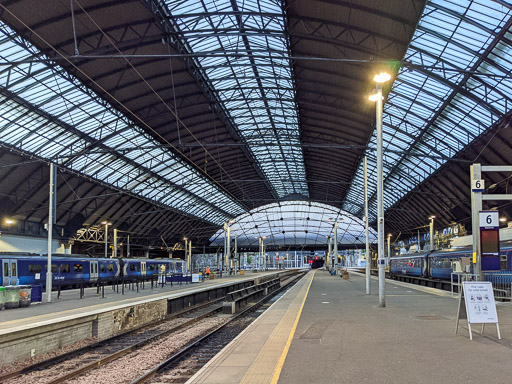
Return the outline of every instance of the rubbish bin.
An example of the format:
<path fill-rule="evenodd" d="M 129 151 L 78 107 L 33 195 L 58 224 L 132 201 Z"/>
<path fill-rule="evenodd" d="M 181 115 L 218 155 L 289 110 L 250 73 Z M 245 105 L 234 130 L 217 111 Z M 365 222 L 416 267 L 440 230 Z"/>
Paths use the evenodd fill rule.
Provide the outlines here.
<path fill-rule="evenodd" d="M 240 273 L 240 275 L 244 275 L 244 270 L 241 270 Z"/>
<path fill-rule="evenodd" d="M 32 285 L 31 294 L 31 301 L 32 303 L 37 302 L 42 302 L 42 285 L 40 284 L 38 285 Z"/>
<path fill-rule="evenodd" d="M 5 287 L 0 287 L 0 310 L 4 309 L 5 301 Z"/>
<path fill-rule="evenodd" d="M 20 285 L 19 298 L 19 307 L 26 307 L 30 306 L 31 298 L 31 286 L 29 285 Z"/>
<path fill-rule="evenodd" d="M 5 289 L 5 308 L 7 309 L 18 308 L 19 306 L 19 302 L 20 296 L 19 298 L 20 287 L 18 286 L 6 286 Z"/>

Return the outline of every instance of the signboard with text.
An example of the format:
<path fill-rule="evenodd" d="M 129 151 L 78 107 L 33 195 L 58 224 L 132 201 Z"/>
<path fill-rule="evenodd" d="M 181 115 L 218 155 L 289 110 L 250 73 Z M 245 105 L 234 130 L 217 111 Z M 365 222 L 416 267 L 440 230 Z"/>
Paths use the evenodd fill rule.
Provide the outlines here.
<path fill-rule="evenodd" d="M 492 284 L 491 282 L 485 282 L 471 281 L 471 282 L 462 282 L 462 290 L 459 296 L 459 305 L 457 317 L 456 333 L 457 333 L 460 319 L 467 319 L 467 322 L 470 340 L 472 340 L 472 324 L 482 324 L 482 335 L 483 333 L 485 324 L 496 324 L 498 339 L 501 339 L 498 319 Z"/>
<path fill-rule="evenodd" d="M 498 323 L 498 319 L 496 310 L 496 306 L 491 282 L 464 282 L 463 285 L 466 310 L 469 323 Z"/>
<path fill-rule="evenodd" d="M 497 211 L 480 211 L 479 214 L 479 225 L 480 229 L 499 229 L 499 212 Z"/>

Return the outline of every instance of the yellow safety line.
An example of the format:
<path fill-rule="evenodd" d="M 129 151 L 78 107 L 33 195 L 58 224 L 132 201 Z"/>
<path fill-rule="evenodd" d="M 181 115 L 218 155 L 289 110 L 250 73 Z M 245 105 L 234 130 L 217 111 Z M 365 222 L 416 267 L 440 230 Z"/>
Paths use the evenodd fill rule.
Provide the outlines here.
<path fill-rule="evenodd" d="M 301 305 L 298 312 L 286 344 L 280 357 L 277 365 L 274 371 L 272 379 L 270 384 L 277 384 L 286 358 L 298 324 L 300 317 L 312 283 L 314 277 L 314 273 L 308 285 L 307 290 Z"/>

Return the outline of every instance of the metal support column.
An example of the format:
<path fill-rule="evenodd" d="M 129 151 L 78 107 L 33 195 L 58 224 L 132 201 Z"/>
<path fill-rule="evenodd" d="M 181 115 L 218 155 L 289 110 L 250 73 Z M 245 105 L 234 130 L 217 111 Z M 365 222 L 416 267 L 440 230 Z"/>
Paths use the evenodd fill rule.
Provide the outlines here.
<path fill-rule="evenodd" d="M 108 258 L 108 222 L 104 222 L 105 228 L 105 232 L 104 237 L 105 235 L 105 242 L 104 257 L 107 258 Z"/>
<path fill-rule="evenodd" d="M 52 239 L 53 225 L 56 215 L 55 216 L 56 206 L 56 174 L 57 176 L 55 164 L 50 163 L 50 170 L 49 193 L 49 211 L 48 224 L 47 228 L 48 230 L 48 258 L 47 263 L 46 286 L 46 300 L 48 303 L 52 301 L 52 284 L 53 280 L 52 275 Z"/>
<path fill-rule="evenodd" d="M 430 219 L 430 239 L 430 251 L 433 251 L 434 249 L 434 218 L 436 217 L 431 216 Z"/>
<path fill-rule="evenodd" d="M 338 244 L 337 231 L 338 225 L 337 221 L 335 221 L 334 226 L 333 246 L 333 259 L 332 257 L 333 263 L 333 268 L 335 268 L 336 264 L 338 261 Z"/>
<path fill-rule="evenodd" d="M 471 194 L 472 227 L 473 247 L 473 259 L 477 261 L 474 265 L 474 274 L 478 276 L 481 274 L 481 247 L 480 242 L 479 219 L 479 213 L 482 209 L 482 192 L 474 192 L 472 187 Z M 473 186 L 475 180 L 481 180 L 481 164 L 474 164 L 470 166 L 470 171 L 471 185 Z"/>
<path fill-rule="evenodd" d="M 192 272 L 192 250 L 191 252 L 192 244 L 190 239 L 188 242 L 188 248 L 187 261 L 188 271 L 191 272 Z"/>
<path fill-rule="evenodd" d="M 385 270 L 384 247 L 384 219 L 383 196 L 383 149 L 382 126 L 382 115 L 383 111 L 382 92 L 382 84 L 378 83 L 376 87 L 377 91 L 376 110 L 377 162 L 377 215 L 378 237 L 378 269 L 379 291 L 379 307 L 385 307 Z"/>
<path fill-rule="evenodd" d="M 368 196 L 367 173 L 367 158 L 365 155 L 364 160 L 364 193 L 365 209 L 364 207 L 365 212 L 364 219 L 365 223 L 366 253 L 366 265 L 365 269 L 366 285 L 366 294 L 369 295 L 371 294 L 371 260 L 369 246 L 369 228 L 368 205 Z"/>
<path fill-rule="evenodd" d="M 114 229 L 114 245 L 113 243 L 114 248 L 113 257 L 116 258 L 118 257 L 117 251 L 118 253 L 117 247 L 118 231 L 115 227 Z"/>

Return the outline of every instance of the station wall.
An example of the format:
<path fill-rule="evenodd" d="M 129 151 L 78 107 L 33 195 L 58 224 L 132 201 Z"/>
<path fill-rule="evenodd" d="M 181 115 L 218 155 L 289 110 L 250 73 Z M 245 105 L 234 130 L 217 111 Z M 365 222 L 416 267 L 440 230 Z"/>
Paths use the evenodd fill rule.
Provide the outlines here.
<path fill-rule="evenodd" d="M 48 250 L 48 239 L 25 236 L 21 236 L 6 234 L 2 234 L 0 238 L 0 252 L 27 252 L 41 254 L 47 254 Z M 59 240 L 52 240 L 52 253 L 66 253 L 65 250 L 64 245 L 59 242 Z"/>

